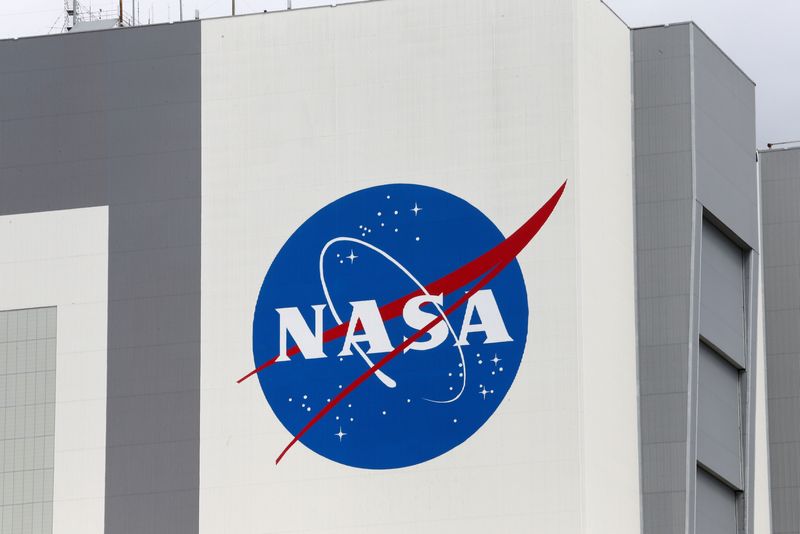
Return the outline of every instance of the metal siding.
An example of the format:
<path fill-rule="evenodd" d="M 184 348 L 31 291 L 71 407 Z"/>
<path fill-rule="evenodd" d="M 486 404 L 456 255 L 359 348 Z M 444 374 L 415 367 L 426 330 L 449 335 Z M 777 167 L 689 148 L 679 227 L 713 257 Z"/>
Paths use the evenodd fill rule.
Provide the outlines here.
<path fill-rule="evenodd" d="M 696 27 L 692 26 L 694 37 L 695 65 L 694 73 L 695 105 L 695 132 L 697 163 L 697 199 L 730 229 L 754 250 L 758 251 L 758 216 L 755 148 L 755 89 L 753 83 Z"/>
<path fill-rule="evenodd" d="M 773 516 L 773 534 L 797 534 L 800 523 L 800 488 L 795 486 L 782 488 L 772 485 L 771 499 Z M 774 466 L 770 471 L 774 471 Z M 773 461 L 772 466 L 776 465 Z"/>
<path fill-rule="evenodd" d="M 200 23 L 144 31 L 110 32 L 119 36 L 110 47 L 109 55 L 125 57 L 128 49 L 143 47 L 143 56 L 116 63 L 107 72 L 111 94 L 128 105 L 108 111 L 110 156 L 125 161 L 109 181 L 109 327 L 106 531 L 111 532 L 148 532 L 146 525 L 153 525 L 153 532 L 196 532 L 198 528 L 199 499 L 200 186 Z M 153 170 L 138 195 L 130 195 L 131 184 L 139 181 L 142 166 Z M 142 514 L 132 519 L 123 508 L 134 503 L 145 504 Z M 158 392 L 153 392 L 153 375 L 160 375 Z M 158 280 L 158 286 L 147 288 L 149 280 Z M 143 39 L 154 44 L 142 46 Z"/>
<path fill-rule="evenodd" d="M 703 532 L 693 521 L 704 505 L 696 499 L 697 423 L 695 417 L 702 386 L 698 383 L 700 322 L 708 338 L 713 338 L 745 368 L 756 345 L 744 342 L 753 339 L 755 306 L 751 286 L 744 286 L 743 254 L 739 251 L 738 278 L 720 275 L 706 265 L 706 283 L 701 297 L 701 226 L 704 210 L 709 210 L 739 238 L 758 251 L 756 200 L 753 85 L 692 23 L 633 30 L 637 227 L 637 280 L 643 506 L 644 532 Z M 752 457 L 752 375 L 746 374 L 744 381 L 745 460 Z M 745 468 L 746 480 L 736 479 L 746 487 L 742 511 L 752 510 L 752 476 Z M 730 94 L 715 101 L 715 91 L 724 91 Z M 752 532 L 752 526 L 743 523 L 742 532 Z M 735 133 L 719 132 L 719 128 L 738 129 Z"/>
<path fill-rule="evenodd" d="M 692 286 L 692 221 L 694 214 L 691 155 L 690 74 L 688 26 L 633 30 L 637 239 L 637 282 L 640 394 L 640 422 L 643 529 L 646 534 L 684 533 L 686 524 L 687 452 L 690 317 Z"/>
<path fill-rule="evenodd" d="M 760 153 L 764 246 L 765 327 L 769 405 L 770 462 L 773 528 L 776 534 L 800 534 L 800 398 L 800 305 L 800 245 L 797 238 L 800 229 L 800 150 L 793 149 Z"/>
<path fill-rule="evenodd" d="M 700 348 L 698 415 L 698 461 L 730 484 L 741 490 L 743 485 L 742 474 L 740 394 L 739 389 L 739 371 L 710 348 L 701 343 Z"/>
<path fill-rule="evenodd" d="M 696 532 L 704 534 L 734 534 L 738 532 L 737 524 L 736 497 L 734 491 L 703 470 L 698 468 L 697 483 L 697 517 Z"/>
<path fill-rule="evenodd" d="M 746 367 L 744 305 L 744 266 L 742 250 L 716 228 L 708 221 L 704 219 L 701 267 L 700 329 L 702 336 L 742 368 Z"/>
<path fill-rule="evenodd" d="M 106 533 L 191 532 L 198 531 L 199 437 L 200 239 L 200 23 L 183 24 L 1 42 L 0 47 L 0 192 L 0 215 L 101 205 L 109 205 L 109 273 L 106 490 Z"/>

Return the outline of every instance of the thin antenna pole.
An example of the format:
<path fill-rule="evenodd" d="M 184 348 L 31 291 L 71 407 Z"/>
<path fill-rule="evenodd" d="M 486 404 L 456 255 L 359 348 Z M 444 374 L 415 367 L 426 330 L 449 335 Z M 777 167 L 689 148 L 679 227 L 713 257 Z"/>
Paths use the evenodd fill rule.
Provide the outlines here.
<path fill-rule="evenodd" d="M 183 21 L 183 0 L 179 0 L 179 11 L 180 21 Z"/>
<path fill-rule="evenodd" d="M 236 4 L 235 0 L 232 0 L 232 15 L 236 16 Z"/>
<path fill-rule="evenodd" d="M 800 139 L 796 141 L 790 141 L 774 143 L 768 143 L 767 146 L 770 150 L 772 147 L 792 144 L 796 144 L 800 143 Z"/>

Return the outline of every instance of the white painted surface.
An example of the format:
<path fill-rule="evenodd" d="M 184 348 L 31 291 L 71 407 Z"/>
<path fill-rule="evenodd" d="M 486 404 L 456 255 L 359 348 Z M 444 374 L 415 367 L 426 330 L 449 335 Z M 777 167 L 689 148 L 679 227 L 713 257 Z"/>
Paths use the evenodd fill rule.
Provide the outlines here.
<path fill-rule="evenodd" d="M 200 532 L 426 533 L 481 532 L 640 532 L 634 304 L 630 64 L 627 28 L 595 1 L 388 0 L 357 5 L 202 22 L 202 146 L 203 156 L 201 452 Z M 270 410 L 255 379 L 238 386 L 234 381 L 252 367 L 251 332 L 254 304 L 267 267 L 290 234 L 315 211 L 341 196 L 364 187 L 395 182 L 419 183 L 444 189 L 476 205 L 508 235 L 546 201 L 566 178 L 570 181 L 564 197 L 548 224 L 519 258 L 527 284 L 531 311 L 528 344 L 517 379 L 496 414 L 468 441 L 442 457 L 409 469 L 375 472 L 342 467 L 298 446 L 276 467 L 273 460 L 291 437 Z"/>
<path fill-rule="evenodd" d="M 756 352 L 755 423 L 755 437 L 753 473 L 755 478 L 754 483 L 754 533 L 772 533 L 771 496 L 769 456 L 768 405 L 766 354 L 764 316 L 764 267 L 762 263 L 759 267 L 756 327 Z M 761 209 L 761 184 L 759 167 L 759 201 L 758 205 L 759 219 L 763 221 Z M 759 242 L 763 244 L 763 232 L 759 237 Z M 759 256 L 759 262 L 763 257 Z"/>
<path fill-rule="evenodd" d="M 577 4 L 577 72 L 576 101 L 578 138 L 577 159 L 579 184 L 577 188 L 578 266 L 579 354 L 582 396 L 581 415 L 582 483 L 584 532 L 602 534 L 613 532 L 633 533 L 641 531 L 639 453 L 637 352 L 635 296 L 635 254 L 630 33 L 614 14 L 598 1 L 580 0 Z"/>
<path fill-rule="evenodd" d="M 104 528 L 107 339 L 108 207 L 90 208 L 4 216 L 0 218 L 0 308 L 14 309 L 57 306 L 57 336 L 53 534 L 84 533 L 102 533 Z"/>

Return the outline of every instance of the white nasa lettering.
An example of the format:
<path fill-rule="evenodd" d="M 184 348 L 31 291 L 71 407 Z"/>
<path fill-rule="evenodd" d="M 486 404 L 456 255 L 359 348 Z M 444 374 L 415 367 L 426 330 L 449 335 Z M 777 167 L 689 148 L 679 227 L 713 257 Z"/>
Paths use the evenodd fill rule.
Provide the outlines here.
<path fill-rule="evenodd" d="M 366 354 L 387 353 L 393 350 L 392 346 L 375 300 L 352 302 L 353 311 L 349 322 L 344 344 L 339 356 L 345 356 L 352 355 L 351 347 L 355 343 L 365 341 L 370 344 Z M 363 328 L 363 334 L 355 334 L 356 327 L 360 323 Z"/>
<path fill-rule="evenodd" d="M 407 301 L 403 309 L 403 318 L 408 326 L 418 331 L 422 329 L 439 316 L 434 314 L 423 311 L 421 308 L 425 303 L 432 303 L 442 306 L 443 302 L 443 295 L 421 295 L 413 298 Z M 448 335 L 448 329 L 446 323 L 442 321 L 437 324 L 428 332 L 430 338 L 425 341 L 417 341 L 410 344 L 403 352 L 408 352 L 409 350 L 424 351 L 430 350 L 439 346 L 445 341 Z M 408 338 L 404 337 L 404 341 Z"/>
<path fill-rule="evenodd" d="M 323 351 L 323 320 L 322 315 L 326 305 L 312 305 L 315 315 L 315 330 L 313 334 L 297 307 L 275 309 L 280 317 L 279 335 L 280 341 L 280 355 L 276 361 L 289 361 L 287 354 L 287 333 L 291 334 L 304 357 L 310 359 L 325 358 L 326 356 Z"/>
<path fill-rule="evenodd" d="M 469 346 L 468 335 L 481 332 L 486 334 L 485 344 L 512 342 L 492 290 L 480 290 L 467 301 L 465 314 L 456 346 Z M 343 346 L 338 356 L 352 356 L 352 345 L 364 342 L 370 344 L 366 354 L 390 353 L 393 349 L 376 300 L 350 302 L 353 308 Z M 315 313 L 314 329 L 313 333 L 297 307 L 275 309 L 280 317 L 280 354 L 276 361 L 282 362 L 291 360 L 287 355 L 288 335 L 292 336 L 304 358 L 310 359 L 326 358 L 323 348 L 323 311 L 327 305 L 322 304 L 311 306 Z M 403 309 L 403 319 L 408 326 L 418 332 L 439 316 L 422 310 L 424 304 L 433 303 L 441 307 L 444 299 L 441 295 L 421 295 L 408 300 Z M 429 339 L 412 342 L 405 350 L 427 351 L 438 347 L 448 338 L 449 328 L 443 320 L 428 330 Z M 360 324 L 363 333 L 355 334 Z M 477 313 L 479 320 L 473 323 L 473 318 Z"/>
<path fill-rule="evenodd" d="M 456 344 L 458 346 L 465 346 L 469 345 L 467 338 L 468 334 L 478 332 L 484 332 L 486 336 L 485 344 L 508 342 L 514 341 L 508 333 L 492 291 L 488 290 L 479 290 L 468 301 L 459 338 Z M 476 323 L 470 322 L 476 310 L 482 322 Z"/>

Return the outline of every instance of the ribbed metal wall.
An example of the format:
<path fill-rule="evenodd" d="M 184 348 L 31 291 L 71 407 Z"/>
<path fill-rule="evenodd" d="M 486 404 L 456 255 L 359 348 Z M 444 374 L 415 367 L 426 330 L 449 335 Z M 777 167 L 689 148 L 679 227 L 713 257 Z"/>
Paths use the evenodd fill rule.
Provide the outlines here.
<path fill-rule="evenodd" d="M 637 289 L 639 344 L 641 457 L 644 533 L 651 534 L 726 532 L 752 533 L 752 471 L 754 404 L 755 303 L 758 256 L 757 182 L 755 168 L 754 84 L 694 25 L 689 23 L 633 30 L 637 232 Z M 727 488 L 727 493 L 714 491 L 719 487 Z M 737 516 L 724 515 L 732 508 Z"/>
<path fill-rule="evenodd" d="M 769 403 L 769 425 L 772 517 L 774 534 L 800 534 L 800 149 L 764 152 L 760 153 L 763 213 L 765 309 L 765 327 L 767 362 L 767 387 Z"/>

